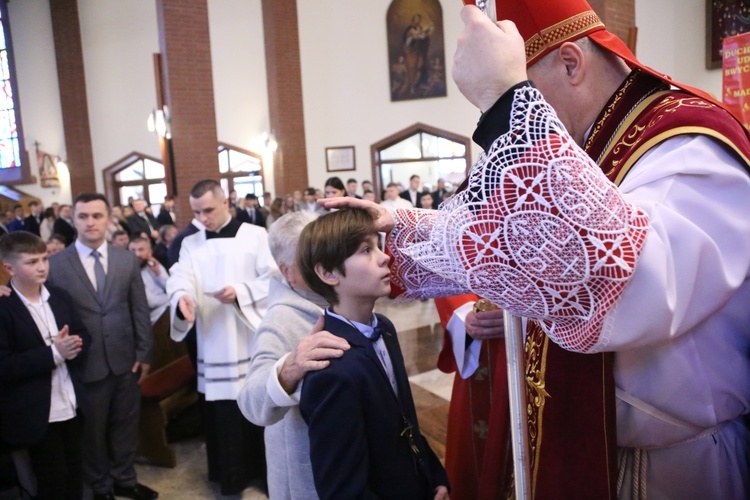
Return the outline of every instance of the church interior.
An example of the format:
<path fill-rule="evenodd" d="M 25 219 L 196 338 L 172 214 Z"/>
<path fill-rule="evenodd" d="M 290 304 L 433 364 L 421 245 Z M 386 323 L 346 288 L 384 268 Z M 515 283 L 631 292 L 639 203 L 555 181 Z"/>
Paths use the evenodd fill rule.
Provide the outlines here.
<path fill-rule="evenodd" d="M 133 200 L 144 199 L 156 215 L 168 196 L 174 197 L 175 224 L 180 230 L 193 218 L 188 198 L 191 187 L 204 178 L 219 180 L 225 191 L 284 199 L 311 186 L 322 190 L 328 177 L 372 182 L 377 200 L 391 181 L 406 187 L 412 174 L 420 175 L 423 189 L 435 191 L 439 177 L 458 187 L 481 150 L 470 138 L 481 113 L 462 97 L 450 74 L 457 38 L 462 28 L 460 0 L 297 1 L 247 0 L 0 0 L 5 45 L 3 64 L 9 69 L 3 83 L 10 110 L 15 110 L 15 144 L 0 136 L 0 148 L 17 147 L 14 165 L 0 165 L 0 211 L 37 201 L 44 207 L 69 204 L 81 192 L 103 192 L 112 206 L 126 206 Z M 170 366 L 168 391 L 143 401 L 137 477 L 167 499 L 232 498 L 267 498 L 262 485 L 252 485 L 239 496 L 225 496 L 208 480 L 193 382 L 180 366 L 187 352 L 167 339 L 156 340 L 161 367 Z M 688 84 L 721 96 L 721 69 L 706 69 L 706 0 L 590 0 L 591 5 L 610 30 L 627 42 L 642 62 Z M 375 308 L 390 318 L 397 327 L 422 431 L 439 457 L 443 460 L 453 377 L 436 369 L 444 332 L 432 300 L 401 304 L 384 297 Z M 430 51 L 419 82 L 410 86 L 409 61 L 398 60 L 404 33 L 417 15 L 430 35 Z M 0 491 L 0 499 L 15 498 L 12 490 Z"/>

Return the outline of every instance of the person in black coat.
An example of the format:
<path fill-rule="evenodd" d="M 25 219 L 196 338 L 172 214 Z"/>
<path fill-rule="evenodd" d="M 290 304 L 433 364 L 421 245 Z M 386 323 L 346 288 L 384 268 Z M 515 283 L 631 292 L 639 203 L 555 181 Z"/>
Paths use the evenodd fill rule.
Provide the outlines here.
<path fill-rule="evenodd" d="M 150 212 L 146 210 L 144 200 L 133 200 L 133 206 L 134 214 L 126 218 L 131 237 L 138 235 L 144 235 L 150 239 L 153 246 L 158 238 L 158 230 L 160 225 L 154 216 Z"/>
<path fill-rule="evenodd" d="M 24 219 L 25 230 L 29 232 L 38 236 L 40 235 L 40 226 L 42 218 L 41 214 L 42 208 L 38 201 L 32 200 L 29 204 L 30 215 Z"/>
<path fill-rule="evenodd" d="M 91 338 L 73 306 L 71 296 L 63 289 L 44 285 L 49 269 L 45 244 L 38 236 L 20 231 L 0 239 L 0 258 L 11 277 L 10 295 L 0 297 L 0 439 L 5 446 L 27 448 L 38 485 L 37 498 L 81 498 L 83 491 L 81 448 L 83 417 L 88 411 L 88 403 L 81 377 L 81 364 L 91 343 Z"/>
<path fill-rule="evenodd" d="M 176 217 L 174 213 L 174 206 L 175 202 L 173 196 L 166 196 L 158 215 L 156 220 L 160 226 L 169 225 L 176 225 Z"/>
<path fill-rule="evenodd" d="M 53 234 L 58 234 L 64 237 L 66 242 L 66 246 L 71 245 L 76 240 L 77 234 L 72 218 L 72 207 L 69 205 L 61 205 L 59 211 L 59 216 L 53 225 Z"/>
<path fill-rule="evenodd" d="M 409 183 L 409 187 L 405 190 L 400 193 L 399 196 L 404 199 L 411 202 L 415 208 L 423 208 L 420 202 L 419 197 L 421 192 L 419 188 L 421 181 L 420 177 L 415 174 L 410 177 Z M 432 208 L 430 207 L 423 207 L 426 208 Z"/>
<path fill-rule="evenodd" d="M 450 193 L 446 187 L 444 179 L 440 178 L 437 181 L 437 189 L 432 192 L 433 202 L 432 208 L 436 210 L 439 206 Z M 428 206 L 424 208 L 429 208 Z"/>
<path fill-rule="evenodd" d="M 256 195 L 252 194 L 248 194 L 245 196 L 246 204 L 245 209 L 237 208 L 237 214 L 236 219 L 241 222 L 245 222 L 265 228 L 265 218 L 260 209 L 258 200 Z"/>

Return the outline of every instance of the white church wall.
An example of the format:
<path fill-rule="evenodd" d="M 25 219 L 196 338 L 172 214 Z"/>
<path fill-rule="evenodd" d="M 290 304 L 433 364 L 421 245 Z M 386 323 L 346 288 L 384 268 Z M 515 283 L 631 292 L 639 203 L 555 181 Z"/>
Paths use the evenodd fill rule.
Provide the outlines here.
<path fill-rule="evenodd" d="M 463 26 L 459 16 L 461 2 L 442 0 L 446 59 L 447 97 L 397 102 L 390 101 L 385 17 L 390 1 L 360 2 L 329 0 L 325 2 L 298 1 L 304 117 L 306 131 L 309 183 L 321 187 L 329 175 L 325 166 L 325 147 L 354 145 L 356 149 L 356 171 L 339 173 L 341 177 L 371 179 L 370 144 L 418 122 L 470 137 L 480 113 L 462 97 L 449 75 L 457 37 Z M 155 0 L 79 0 L 79 8 L 97 187 L 102 189 L 101 169 L 134 150 L 159 157 L 158 141 L 146 128 L 146 118 L 156 102 L 152 54 L 159 51 Z M 261 0 L 209 0 L 209 21 L 211 34 L 218 140 L 261 153 L 260 135 L 269 129 Z M 33 173 L 37 173 L 34 142 L 38 141 L 42 150 L 65 158 L 66 154 L 48 0 L 26 0 L 9 2 L 25 138 Z M 664 0 L 660 2 L 636 0 L 636 23 L 639 29 L 638 56 L 646 63 L 686 82 L 719 95 L 721 87 L 721 71 L 704 69 L 705 16 L 703 0 Z M 18 187 L 46 201 L 70 202 L 70 187 L 55 190 L 40 187 L 38 183 Z M 267 186 L 273 186 L 271 164 L 266 167 Z M 472 144 L 473 158 L 480 150 Z"/>
<path fill-rule="evenodd" d="M 344 181 L 351 176 L 359 180 L 372 179 L 370 145 L 400 130 L 419 122 L 470 137 L 480 113 L 463 98 L 449 76 L 457 37 L 463 26 L 459 16 L 462 3 L 451 0 L 442 0 L 445 43 L 447 97 L 391 102 L 386 31 L 386 15 L 390 0 L 352 2 L 348 0 L 328 0 L 324 2 L 298 1 L 305 129 L 307 150 L 309 184 L 321 188 L 328 176 L 339 175 Z M 330 173 L 326 171 L 325 147 L 355 145 L 356 171 Z M 473 157 L 478 153 L 478 146 L 472 145 Z"/>
<path fill-rule="evenodd" d="M 78 4 L 92 145 L 97 189 L 103 191 L 102 170 L 131 152 L 137 151 L 157 158 L 161 157 L 157 137 L 147 129 L 147 118 L 156 105 L 156 96 L 153 54 L 159 52 L 158 33 L 155 2 L 148 0 L 121 2 L 114 0 L 79 0 Z"/>
<path fill-rule="evenodd" d="M 721 97 L 721 69 L 707 70 L 705 66 L 705 42 L 706 38 L 705 21 L 705 0 L 635 0 L 636 24 L 638 28 L 637 55 L 642 62 L 670 76 L 676 80 L 705 90 L 717 96 Z"/>
<path fill-rule="evenodd" d="M 212 65 L 218 140 L 239 147 L 264 155 L 264 187 L 271 191 L 274 184 L 272 155 L 267 152 L 263 137 L 270 129 L 262 12 L 260 0 L 209 0 L 209 18 Z"/>
<path fill-rule="evenodd" d="M 15 61 L 19 90 L 20 105 L 25 144 L 28 153 L 32 174 L 39 178 L 35 142 L 43 152 L 65 158 L 65 144 L 53 39 L 51 27 L 50 9 L 48 0 L 28 0 L 21 2 L 9 2 L 8 6 L 12 32 Z M 48 204 L 54 201 L 69 203 L 71 196 L 68 176 L 61 176 L 61 188 L 42 188 L 40 183 L 19 185 L 19 189 L 43 200 Z"/>

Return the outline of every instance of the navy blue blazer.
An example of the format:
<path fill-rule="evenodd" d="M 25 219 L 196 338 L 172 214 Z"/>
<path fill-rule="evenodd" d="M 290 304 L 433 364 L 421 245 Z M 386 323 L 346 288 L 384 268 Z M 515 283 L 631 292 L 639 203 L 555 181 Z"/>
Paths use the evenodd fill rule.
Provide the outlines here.
<path fill-rule="evenodd" d="M 243 209 L 239 208 L 236 209 L 236 216 L 235 218 L 241 222 L 244 222 L 265 228 L 265 217 L 259 208 L 260 207 L 252 207 L 255 215 L 254 221 L 250 216 L 247 208 Z"/>
<path fill-rule="evenodd" d="M 309 428 L 311 462 L 316 489 L 321 499 L 331 498 L 432 499 L 436 488 L 441 485 L 449 486 L 445 470 L 419 430 L 414 403 L 394 325 L 382 315 L 378 315 L 378 324 L 388 332 L 383 335 L 393 366 L 398 388 L 398 397 L 394 394 L 385 371 L 370 341 L 351 325 L 325 314 L 325 330 L 348 341 L 352 348 L 340 358 L 332 359 L 330 365 L 322 370 L 308 373 L 302 387 L 300 411 Z M 411 449 L 405 430 L 404 416 L 410 422 L 413 441 L 419 450 L 420 464 Z"/>
<path fill-rule="evenodd" d="M 51 375 L 55 365 L 51 347 L 46 345 L 31 314 L 14 289 L 8 297 L 0 297 L 0 440 L 11 445 L 29 445 L 40 441 L 47 430 L 50 410 Z M 79 335 L 83 341 L 83 351 L 74 359 L 66 362 L 74 388 L 80 413 L 86 415 L 88 402 L 81 379 L 81 362 L 91 343 L 91 338 L 77 314 L 70 296 L 65 290 L 52 286 L 46 286 L 50 294 L 49 303 L 59 329 L 68 324 L 70 335 Z"/>

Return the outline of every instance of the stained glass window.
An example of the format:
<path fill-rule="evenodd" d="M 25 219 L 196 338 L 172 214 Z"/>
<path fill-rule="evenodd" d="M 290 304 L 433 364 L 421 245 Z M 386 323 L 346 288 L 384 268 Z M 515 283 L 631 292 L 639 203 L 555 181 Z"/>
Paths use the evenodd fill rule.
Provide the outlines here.
<path fill-rule="evenodd" d="M 12 69 L 13 60 L 7 38 L 9 31 L 7 27 L 7 12 L 5 2 L 0 5 L 0 169 L 20 167 L 22 163 L 20 151 L 21 151 L 17 110 L 14 88 L 15 84 L 13 79 L 14 73 Z"/>

